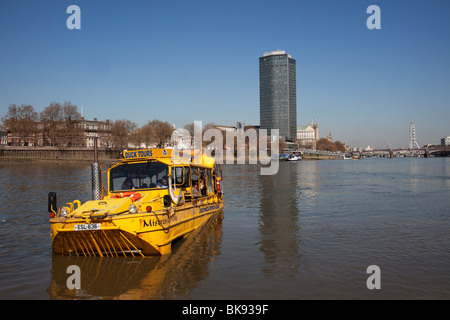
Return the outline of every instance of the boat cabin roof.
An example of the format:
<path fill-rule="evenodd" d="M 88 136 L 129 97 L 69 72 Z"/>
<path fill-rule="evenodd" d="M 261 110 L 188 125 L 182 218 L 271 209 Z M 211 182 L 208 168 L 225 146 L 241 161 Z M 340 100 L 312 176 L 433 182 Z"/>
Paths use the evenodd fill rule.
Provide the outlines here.
<path fill-rule="evenodd" d="M 170 166 L 177 165 L 191 165 L 211 168 L 214 167 L 215 161 L 214 159 L 205 155 L 199 150 L 184 150 L 180 151 L 172 149 L 140 149 L 138 150 L 124 150 L 122 154 L 123 158 L 119 159 L 120 163 L 136 162 L 143 161 L 156 160 Z"/>

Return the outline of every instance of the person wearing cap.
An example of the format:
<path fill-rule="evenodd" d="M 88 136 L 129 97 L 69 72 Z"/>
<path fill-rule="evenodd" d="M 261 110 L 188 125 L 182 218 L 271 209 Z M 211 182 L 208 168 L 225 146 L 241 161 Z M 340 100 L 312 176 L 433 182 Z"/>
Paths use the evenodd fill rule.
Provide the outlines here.
<path fill-rule="evenodd" d="M 130 176 L 127 176 L 123 184 L 122 185 L 122 189 L 135 189 L 134 184 Z"/>

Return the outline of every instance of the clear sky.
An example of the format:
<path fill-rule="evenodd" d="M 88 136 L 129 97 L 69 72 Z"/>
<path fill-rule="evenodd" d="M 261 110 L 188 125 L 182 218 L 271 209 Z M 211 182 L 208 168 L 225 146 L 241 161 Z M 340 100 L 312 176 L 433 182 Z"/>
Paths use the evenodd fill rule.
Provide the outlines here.
<path fill-rule="evenodd" d="M 165 120 L 180 127 L 195 120 L 230 125 L 242 120 L 247 124 L 259 125 L 259 58 L 265 52 L 279 49 L 287 51 L 297 62 L 297 105 L 298 125 L 306 124 L 313 119 L 319 123 L 320 136 L 325 137 L 330 131 L 334 140 L 341 140 L 353 146 L 408 146 L 410 122 L 414 122 L 419 144 L 438 142 L 450 132 L 450 0 L 340 0 L 247 1 L 221 0 L 193 1 L 154 0 L 112 1 L 101 0 L 41 1 L 0 0 L 0 117 L 5 115 L 10 104 L 30 104 L 39 112 L 54 101 L 69 101 L 77 105 L 87 119 L 127 119 L 142 125 L 153 119 Z M 366 25 L 368 5 L 377 4 L 381 10 L 381 30 L 369 30 Z M 66 22 L 70 15 L 65 12 L 72 3 L 81 8 L 81 30 L 68 30 Z"/>

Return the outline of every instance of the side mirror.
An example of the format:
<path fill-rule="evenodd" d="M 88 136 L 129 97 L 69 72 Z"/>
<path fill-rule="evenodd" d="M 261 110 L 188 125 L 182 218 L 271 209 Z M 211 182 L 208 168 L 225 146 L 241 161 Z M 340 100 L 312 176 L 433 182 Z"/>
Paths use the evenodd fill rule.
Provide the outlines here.
<path fill-rule="evenodd" d="M 171 199 L 170 195 L 166 195 L 163 197 L 164 207 L 170 207 L 171 205 L 172 200 Z"/>
<path fill-rule="evenodd" d="M 56 192 L 50 192 L 48 195 L 48 212 L 53 213 L 51 212 L 56 213 L 57 211 L 57 199 Z"/>

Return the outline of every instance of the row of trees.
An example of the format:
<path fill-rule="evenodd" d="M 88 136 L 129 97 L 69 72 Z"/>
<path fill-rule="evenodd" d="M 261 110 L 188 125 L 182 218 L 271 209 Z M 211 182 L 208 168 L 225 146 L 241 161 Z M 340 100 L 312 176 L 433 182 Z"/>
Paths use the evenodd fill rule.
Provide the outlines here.
<path fill-rule="evenodd" d="M 14 144 L 23 145 L 69 147 L 81 147 L 86 146 L 86 142 L 92 132 L 100 138 L 101 146 L 121 150 L 133 146 L 154 146 L 161 148 L 171 143 L 173 127 L 170 123 L 155 119 L 140 127 L 134 122 L 124 119 L 114 121 L 98 122 L 87 121 L 83 120 L 77 106 L 69 102 L 53 102 L 39 113 L 30 105 L 10 105 L 6 114 L 2 119 L 3 124 L 15 140 Z M 222 132 L 224 149 L 227 144 L 236 147 L 236 136 L 233 141 L 226 142 L 226 133 Z M 194 134 L 194 123 L 184 125 L 193 140 Z M 202 127 L 203 132 L 215 126 L 211 122 Z M 211 141 L 203 141 L 204 147 Z"/>
<path fill-rule="evenodd" d="M 20 145 L 56 146 L 61 147 L 79 147 L 86 146 L 86 141 L 91 132 L 100 137 L 102 145 L 106 147 L 121 149 L 127 148 L 130 143 L 136 145 L 155 145 L 161 147 L 170 142 L 172 127 L 169 123 L 157 120 L 150 121 L 145 125 L 139 128 L 137 124 L 125 119 L 114 121 L 98 122 L 94 124 L 83 119 L 76 105 L 69 102 L 52 102 L 39 113 L 30 105 L 21 105 L 11 104 L 6 114 L 1 119 L 4 126 L 14 139 L 14 143 Z"/>
<path fill-rule="evenodd" d="M 99 122 L 85 121 L 82 117 L 77 106 L 69 102 L 52 102 L 39 113 L 30 105 L 21 105 L 11 104 L 6 114 L 1 119 L 4 126 L 11 135 L 15 145 L 31 146 L 84 147 L 89 137 L 96 136 L 100 138 L 100 146 L 122 150 L 131 146 L 154 146 L 161 148 L 170 144 L 173 130 L 173 126 L 168 122 L 155 119 L 140 127 L 134 122 L 124 119 L 113 121 Z M 190 123 L 183 127 L 193 136 L 194 123 Z M 203 131 L 214 126 L 210 123 L 203 126 Z M 209 142 L 203 141 L 204 145 Z"/>
<path fill-rule="evenodd" d="M 111 128 L 111 133 L 110 138 L 114 141 L 114 145 L 119 149 L 126 149 L 130 143 L 135 146 L 155 146 L 160 149 L 170 143 L 173 130 L 173 126 L 169 123 L 154 119 L 146 124 L 139 128 L 137 124 L 128 120 L 122 119 L 124 120 L 118 120 L 112 123 Z"/>
<path fill-rule="evenodd" d="M 76 145 L 80 143 L 83 137 L 84 132 L 78 124 L 81 117 L 76 106 L 68 102 L 61 104 L 53 101 L 49 106 L 39 113 L 30 105 L 19 105 L 11 104 L 6 115 L 2 117 L 2 121 L 7 130 L 17 139 L 20 145 L 38 145 L 41 139 L 43 145 Z"/>
<path fill-rule="evenodd" d="M 316 148 L 318 150 L 324 150 L 333 152 L 342 151 L 340 152 L 345 152 L 345 146 L 342 142 L 338 141 L 333 142 L 325 138 L 322 138 L 317 141 Z"/>
<path fill-rule="evenodd" d="M 137 146 L 154 146 L 161 148 L 171 143 L 173 127 L 170 123 L 155 119 L 140 127 L 132 121 L 124 119 L 113 121 L 95 122 L 95 128 L 90 128 L 88 122 L 83 119 L 76 105 L 69 102 L 52 102 L 38 114 L 31 105 L 20 105 L 11 104 L 6 115 L 2 117 L 3 124 L 15 139 L 17 144 L 22 145 L 52 146 L 65 147 L 81 147 L 86 146 L 86 142 L 92 132 L 100 138 L 101 146 L 116 149 L 127 149 L 130 145 Z M 345 151 L 345 145 L 338 141 L 332 142 L 323 138 L 317 141 L 316 150 Z M 233 141 L 226 141 L 228 136 L 223 130 L 222 133 L 224 150 L 232 146 L 236 149 L 237 143 L 236 136 L 232 136 Z M 194 123 L 184 125 L 193 140 L 194 134 Z M 215 126 L 212 122 L 202 127 L 203 132 Z M 279 144 L 280 151 L 285 149 L 286 143 L 280 139 Z M 203 141 L 203 146 L 207 145 L 212 141 Z"/>

